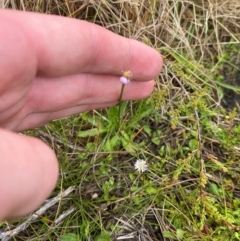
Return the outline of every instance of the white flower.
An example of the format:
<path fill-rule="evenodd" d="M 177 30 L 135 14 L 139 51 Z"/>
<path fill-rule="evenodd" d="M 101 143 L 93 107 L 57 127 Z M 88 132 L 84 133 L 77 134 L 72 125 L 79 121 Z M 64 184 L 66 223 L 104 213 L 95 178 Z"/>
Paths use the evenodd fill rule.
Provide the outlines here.
<path fill-rule="evenodd" d="M 140 172 L 145 172 L 148 168 L 146 161 L 145 161 L 141 159 L 139 160 L 137 160 L 134 165 L 135 169 L 139 171 Z"/>

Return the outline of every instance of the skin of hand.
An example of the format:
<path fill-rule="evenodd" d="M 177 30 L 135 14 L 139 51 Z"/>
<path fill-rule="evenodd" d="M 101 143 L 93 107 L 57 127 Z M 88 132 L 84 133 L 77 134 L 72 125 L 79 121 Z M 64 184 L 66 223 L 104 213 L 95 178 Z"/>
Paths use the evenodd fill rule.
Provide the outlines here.
<path fill-rule="evenodd" d="M 58 163 L 54 152 L 45 144 L 37 139 L 16 133 L 17 132 L 43 125 L 54 119 L 58 119 L 88 110 L 112 106 L 118 103 L 121 87 L 119 78 L 124 70 L 131 70 L 134 78 L 124 91 L 123 100 L 135 100 L 144 98 L 150 95 L 154 86 L 154 79 L 159 73 L 162 67 L 162 58 L 158 52 L 138 41 L 122 37 L 94 24 L 84 21 L 56 16 L 6 10 L 0 10 L 0 55 L 0 154 L 0 221 L 24 216 L 36 209 L 50 194 L 56 183 L 58 175 Z"/>

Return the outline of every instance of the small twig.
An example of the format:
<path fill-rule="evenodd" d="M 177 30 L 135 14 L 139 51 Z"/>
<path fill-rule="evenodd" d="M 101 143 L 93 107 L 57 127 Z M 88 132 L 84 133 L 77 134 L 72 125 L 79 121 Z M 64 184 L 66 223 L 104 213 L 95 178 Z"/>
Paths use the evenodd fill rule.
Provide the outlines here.
<path fill-rule="evenodd" d="M 54 222 L 55 225 L 59 224 L 61 222 L 68 216 L 77 209 L 75 208 L 77 207 L 72 207 L 70 208 L 66 211 L 61 214 Z"/>
<path fill-rule="evenodd" d="M 66 145 L 72 150 L 74 150 L 83 151 L 84 149 L 85 148 L 79 147 L 78 147 L 74 145 L 67 143 L 67 144 L 62 141 L 60 137 L 59 137 L 55 134 L 50 135 L 44 132 L 39 130 L 40 131 L 37 131 L 40 135 L 46 138 L 47 138 L 52 141 L 59 144 Z"/>
<path fill-rule="evenodd" d="M 8 241 L 13 237 L 20 233 L 22 231 L 26 229 L 31 223 L 32 222 L 39 218 L 39 216 L 43 215 L 43 213 L 47 211 L 49 208 L 53 206 L 57 203 L 63 198 L 67 196 L 73 191 L 75 190 L 75 186 L 72 186 L 70 187 L 64 191 L 63 191 L 53 198 L 48 200 L 45 204 L 34 213 L 30 215 L 29 216 L 25 221 L 12 230 L 7 231 L 2 233 L 0 233 L 0 239 L 3 241 Z M 59 216 L 58 220 L 60 218 Z"/>

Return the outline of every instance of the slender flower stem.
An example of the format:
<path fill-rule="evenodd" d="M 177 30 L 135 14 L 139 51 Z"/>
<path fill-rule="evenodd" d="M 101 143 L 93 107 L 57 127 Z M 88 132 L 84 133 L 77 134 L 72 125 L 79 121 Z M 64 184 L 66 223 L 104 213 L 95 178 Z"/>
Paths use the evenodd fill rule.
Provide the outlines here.
<path fill-rule="evenodd" d="M 121 91 L 119 99 L 119 103 L 118 118 L 118 132 L 120 129 L 121 120 L 121 116 L 122 102 L 123 102 L 122 99 L 124 89 L 125 85 L 129 84 L 132 77 L 132 74 L 130 70 L 126 71 L 124 71 L 123 76 L 119 77 L 121 78 L 119 79 L 122 84 Z"/>
<path fill-rule="evenodd" d="M 121 113 L 122 101 L 123 103 L 122 98 L 124 89 L 125 85 L 126 84 L 122 84 L 121 91 L 119 99 L 119 103 L 118 118 L 118 131 L 120 129 L 121 117 Z"/>

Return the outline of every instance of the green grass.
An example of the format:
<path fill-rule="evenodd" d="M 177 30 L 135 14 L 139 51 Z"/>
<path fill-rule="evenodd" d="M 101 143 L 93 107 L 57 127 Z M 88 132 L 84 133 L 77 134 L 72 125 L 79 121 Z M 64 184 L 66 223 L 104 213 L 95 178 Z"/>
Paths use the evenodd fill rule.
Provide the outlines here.
<path fill-rule="evenodd" d="M 76 187 L 73 191 L 41 215 L 12 240 L 69 240 L 94 241 L 126 240 L 158 240 L 211 241 L 227 240 L 235 241 L 240 240 L 240 136 L 239 109 L 237 105 L 227 110 L 220 105 L 227 91 L 231 90 L 237 96 L 239 89 L 234 80 L 239 70 L 239 43 L 240 17 L 234 13 L 235 8 L 229 9 L 220 4 L 210 6 L 208 1 L 129 1 L 100 1 L 83 5 L 82 1 L 59 1 L 51 4 L 40 2 L 35 6 L 26 1 L 25 7 L 41 12 L 50 11 L 51 13 L 85 19 L 102 25 L 120 34 L 140 40 L 159 50 L 164 58 L 164 67 L 156 82 L 155 90 L 151 97 L 146 100 L 131 102 L 122 103 L 121 124 L 119 128 L 118 106 L 104 110 L 87 112 L 77 116 L 53 122 L 42 128 L 27 133 L 36 136 L 47 142 L 55 151 L 58 157 L 61 171 L 58 184 L 51 197 L 54 197 L 71 186 Z M 145 159 L 149 166 L 149 171 L 140 174 L 134 170 L 134 164 L 137 159 Z M 12 230 L 25 219 L 10 223 L 4 223 L 0 226 L 3 231 L 9 225 Z M 74 210 L 59 223 L 55 223 L 60 214 L 71 209 Z M 232 17 L 233 12 L 237 18 Z"/>

